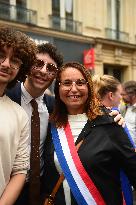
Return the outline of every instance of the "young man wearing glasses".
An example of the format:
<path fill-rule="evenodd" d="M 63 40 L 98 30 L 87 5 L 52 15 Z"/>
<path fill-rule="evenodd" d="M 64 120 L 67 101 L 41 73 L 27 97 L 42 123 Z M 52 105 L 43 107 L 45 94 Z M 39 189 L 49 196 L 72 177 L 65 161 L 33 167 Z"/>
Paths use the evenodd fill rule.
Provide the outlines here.
<path fill-rule="evenodd" d="M 49 43 L 45 43 L 47 44 L 42 44 L 37 46 L 38 48 L 38 52 L 36 56 L 37 58 L 35 62 L 34 66 L 32 66 L 30 72 L 27 76 L 26 80 L 22 83 L 18 83 L 14 88 L 8 91 L 8 94 L 12 100 L 16 101 L 18 103 L 24 108 L 27 113 L 29 117 L 29 120 L 31 120 L 32 111 L 31 100 L 35 99 L 38 105 L 38 109 L 40 118 L 40 148 L 39 146 L 40 152 L 40 171 L 41 179 L 42 181 L 43 169 L 43 147 L 47 132 L 48 121 L 49 117 L 49 113 L 52 112 L 53 107 L 54 99 L 53 97 L 46 94 L 45 95 L 45 90 L 51 85 L 56 76 L 58 70 L 62 65 L 63 61 L 63 57 L 62 56 L 58 51 L 55 46 Z M 34 204 L 38 205 L 41 203 L 36 200 L 32 200 L 34 201 L 29 200 L 29 195 L 31 191 L 29 189 L 29 178 L 28 181 L 25 185 L 23 191 L 20 196 L 16 203 L 16 205 L 27 205 Z M 38 190 L 37 186 L 34 188 Z M 33 198 L 35 198 L 34 194 L 33 193 Z M 30 169 L 31 171 L 31 166 Z"/>
<path fill-rule="evenodd" d="M 22 80 L 29 71 L 29 68 L 32 67 L 33 63 L 35 59 L 36 50 L 36 46 L 31 39 L 21 32 L 15 30 L 9 27 L 5 27 L 0 24 L 0 143 L 0 205 L 12 205 L 17 198 L 24 184 L 27 172 L 29 165 L 29 158 L 28 141 L 29 137 L 28 128 L 29 130 L 28 122 L 28 118 L 26 112 L 18 105 L 6 96 L 5 92 L 7 88 L 11 88 L 18 80 Z"/>

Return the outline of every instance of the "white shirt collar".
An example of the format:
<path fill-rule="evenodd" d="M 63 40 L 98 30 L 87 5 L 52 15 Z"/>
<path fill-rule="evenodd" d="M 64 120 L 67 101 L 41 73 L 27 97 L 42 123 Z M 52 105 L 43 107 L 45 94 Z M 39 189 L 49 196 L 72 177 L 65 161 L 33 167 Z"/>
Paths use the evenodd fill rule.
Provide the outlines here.
<path fill-rule="evenodd" d="M 33 98 L 26 89 L 23 84 L 22 82 L 21 84 L 22 96 L 26 104 L 29 104 L 30 102 Z M 44 94 L 34 99 L 38 102 L 41 101 L 43 101 L 43 98 Z"/>

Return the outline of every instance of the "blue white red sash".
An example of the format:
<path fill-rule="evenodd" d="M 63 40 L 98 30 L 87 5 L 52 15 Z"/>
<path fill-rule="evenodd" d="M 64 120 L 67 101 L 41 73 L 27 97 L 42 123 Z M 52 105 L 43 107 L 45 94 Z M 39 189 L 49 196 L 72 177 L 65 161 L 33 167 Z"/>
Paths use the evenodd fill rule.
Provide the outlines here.
<path fill-rule="evenodd" d="M 56 153 L 60 164 L 64 174 L 68 182 L 72 192 L 76 200 L 79 205 L 106 205 L 101 195 L 95 186 L 93 182 L 88 174 L 84 168 L 81 162 L 79 157 L 75 146 L 74 141 L 69 124 L 64 128 L 66 129 L 60 128 L 56 129 L 56 128 L 52 126 L 51 131 Z"/>

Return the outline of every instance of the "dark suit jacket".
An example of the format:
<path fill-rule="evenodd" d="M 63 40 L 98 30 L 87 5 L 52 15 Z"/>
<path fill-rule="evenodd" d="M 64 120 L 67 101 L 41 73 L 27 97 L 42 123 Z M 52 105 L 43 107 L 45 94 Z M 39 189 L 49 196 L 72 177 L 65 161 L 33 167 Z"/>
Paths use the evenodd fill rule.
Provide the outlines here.
<path fill-rule="evenodd" d="M 21 84 L 19 81 L 13 88 L 6 90 L 6 95 L 8 95 L 12 100 L 20 105 L 21 105 Z M 50 95 L 45 94 L 43 99 L 47 107 L 49 113 L 50 113 L 53 111 L 54 101 L 54 97 L 52 96 L 48 96 Z"/>
<path fill-rule="evenodd" d="M 82 139 L 84 139 L 82 144 L 79 149 L 78 153 L 81 161 L 84 167 L 91 178 L 100 192 L 105 201 L 106 205 L 122 205 L 122 194 L 120 180 L 120 167 L 125 171 L 134 187 L 136 187 L 136 154 L 133 149 L 131 144 L 123 128 L 117 125 L 110 116 L 106 116 L 101 116 L 92 121 L 88 121 L 77 139 L 76 144 Z M 45 145 L 45 168 L 44 181 L 46 182 L 45 186 L 46 188 L 45 195 L 50 194 L 59 177 L 58 171 L 56 169 L 54 162 L 54 146 L 51 137 L 50 130 L 49 128 L 48 134 Z M 63 187 L 62 184 L 56 195 L 55 200 L 55 205 L 65 204 Z M 75 205 L 77 204 L 71 192 L 71 204 Z"/>

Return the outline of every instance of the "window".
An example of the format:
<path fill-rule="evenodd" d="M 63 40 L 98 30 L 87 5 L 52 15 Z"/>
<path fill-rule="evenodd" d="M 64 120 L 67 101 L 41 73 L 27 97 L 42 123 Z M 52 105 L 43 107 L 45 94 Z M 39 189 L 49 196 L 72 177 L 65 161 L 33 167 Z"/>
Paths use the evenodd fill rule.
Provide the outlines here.
<path fill-rule="evenodd" d="M 0 3 L 9 4 L 10 4 L 10 0 L 0 0 Z"/>
<path fill-rule="evenodd" d="M 71 0 L 65 0 L 65 15 L 66 19 L 73 19 L 73 1 Z"/>
<path fill-rule="evenodd" d="M 65 30 L 70 32 L 73 31 L 74 27 L 73 20 L 73 0 L 52 0 L 52 27 L 58 29 Z"/>
<path fill-rule="evenodd" d="M 123 71 L 121 66 L 116 66 L 105 64 L 104 67 L 104 74 L 111 75 L 115 77 L 116 78 L 121 82 L 123 77 Z"/>
<path fill-rule="evenodd" d="M 113 39 L 119 39 L 120 29 L 120 0 L 107 0 L 107 14 L 108 28 L 112 29 L 111 30 L 111 37 L 113 37 Z"/>
<path fill-rule="evenodd" d="M 10 4 L 9 0 L 0 0 L 0 18 L 3 19 L 7 19 L 8 20 L 10 16 Z"/>
<path fill-rule="evenodd" d="M 52 0 L 52 15 L 55 16 L 60 16 L 60 0 Z"/>
<path fill-rule="evenodd" d="M 16 6 L 17 10 L 16 11 L 17 19 L 25 23 L 26 21 L 27 23 L 27 14 L 28 16 L 26 9 L 25 10 L 26 6 L 26 0 L 16 0 Z"/>
<path fill-rule="evenodd" d="M 26 0 L 16 0 L 16 5 L 19 6 L 26 8 Z"/>

